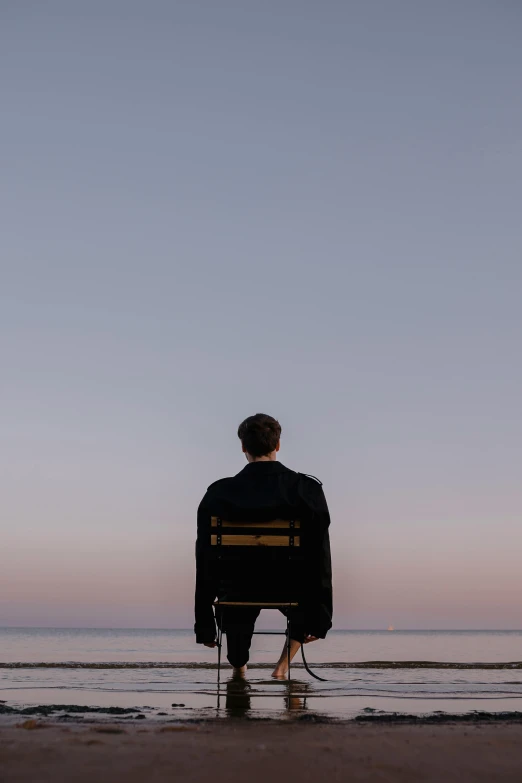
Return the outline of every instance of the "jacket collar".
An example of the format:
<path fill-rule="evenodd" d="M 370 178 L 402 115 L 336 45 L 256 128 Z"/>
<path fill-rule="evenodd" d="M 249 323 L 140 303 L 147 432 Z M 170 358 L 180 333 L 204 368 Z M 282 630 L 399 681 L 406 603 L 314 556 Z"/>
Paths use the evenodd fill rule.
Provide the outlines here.
<path fill-rule="evenodd" d="M 271 461 L 263 461 L 247 463 L 247 465 L 236 475 L 268 475 L 277 474 L 290 471 L 283 464 L 277 461 L 269 460 Z"/>

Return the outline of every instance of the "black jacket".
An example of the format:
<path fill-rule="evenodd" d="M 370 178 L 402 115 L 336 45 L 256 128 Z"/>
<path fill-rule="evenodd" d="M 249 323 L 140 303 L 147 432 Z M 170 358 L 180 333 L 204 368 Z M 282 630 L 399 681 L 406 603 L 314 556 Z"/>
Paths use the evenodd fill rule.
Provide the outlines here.
<path fill-rule="evenodd" d="M 332 625 L 333 602 L 329 532 L 330 516 L 321 483 L 312 477 L 292 471 L 277 461 L 251 462 L 236 476 L 219 480 L 209 487 L 198 509 L 198 531 L 196 550 L 195 630 L 197 643 L 212 642 L 217 638 L 212 606 L 217 594 L 217 580 L 209 558 L 211 516 L 216 515 L 228 519 L 241 518 L 255 521 L 262 518 L 306 519 L 312 536 L 309 558 L 309 575 L 308 596 L 305 607 L 305 629 L 307 634 L 324 638 Z"/>

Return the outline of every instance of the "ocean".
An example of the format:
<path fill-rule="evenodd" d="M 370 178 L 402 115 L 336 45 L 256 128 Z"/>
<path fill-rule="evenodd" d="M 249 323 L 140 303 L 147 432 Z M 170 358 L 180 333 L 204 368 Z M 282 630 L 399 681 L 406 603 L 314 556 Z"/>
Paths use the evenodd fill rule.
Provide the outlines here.
<path fill-rule="evenodd" d="M 363 715 L 498 712 L 522 710 L 522 631 L 331 631 L 326 640 L 306 645 L 305 652 L 309 667 L 325 681 L 315 680 L 303 667 L 300 654 L 294 659 L 291 682 L 274 680 L 269 675 L 282 646 L 283 636 L 255 635 L 246 679 L 235 680 L 225 659 L 219 691 L 217 687 L 217 652 L 196 644 L 190 630 L 0 628 L 0 710 L 41 708 L 54 704 L 58 715 L 70 714 L 73 707 L 127 709 L 130 718 L 138 714 L 163 720 L 214 717 L 284 718 L 309 717 L 352 718 Z"/>

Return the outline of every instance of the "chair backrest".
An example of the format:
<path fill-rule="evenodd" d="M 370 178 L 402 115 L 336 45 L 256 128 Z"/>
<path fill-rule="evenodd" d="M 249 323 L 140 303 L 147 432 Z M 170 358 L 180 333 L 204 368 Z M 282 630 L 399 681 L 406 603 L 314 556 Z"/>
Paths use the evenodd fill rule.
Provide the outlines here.
<path fill-rule="evenodd" d="M 217 570 L 219 585 L 218 594 L 221 600 L 251 600 L 276 601 L 299 600 L 301 582 L 305 573 L 303 543 L 304 528 L 300 520 L 273 519 L 268 521 L 230 521 L 214 515 L 211 519 L 211 548 L 217 561 Z"/>
<path fill-rule="evenodd" d="M 283 547 L 292 548 L 300 546 L 300 521 L 278 519 L 262 522 L 227 521 L 215 516 L 211 518 L 211 545 L 221 547 L 236 546 L 247 547 Z"/>

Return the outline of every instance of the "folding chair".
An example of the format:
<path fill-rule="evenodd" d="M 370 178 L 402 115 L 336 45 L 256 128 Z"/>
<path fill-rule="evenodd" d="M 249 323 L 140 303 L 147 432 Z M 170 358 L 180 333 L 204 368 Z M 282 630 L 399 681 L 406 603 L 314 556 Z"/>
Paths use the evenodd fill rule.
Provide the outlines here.
<path fill-rule="evenodd" d="M 217 560 L 218 596 L 214 604 L 215 616 L 218 633 L 218 697 L 220 684 L 223 625 L 222 610 L 228 607 L 249 607 L 286 610 L 287 627 L 288 675 L 290 680 L 290 655 L 291 613 L 300 606 L 301 586 L 304 574 L 304 559 L 302 545 L 302 537 L 305 532 L 299 520 L 276 519 L 268 521 L 230 521 L 214 516 L 211 520 L 211 546 Z M 253 631 L 257 635 L 285 633 L 270 631 Z"/>

